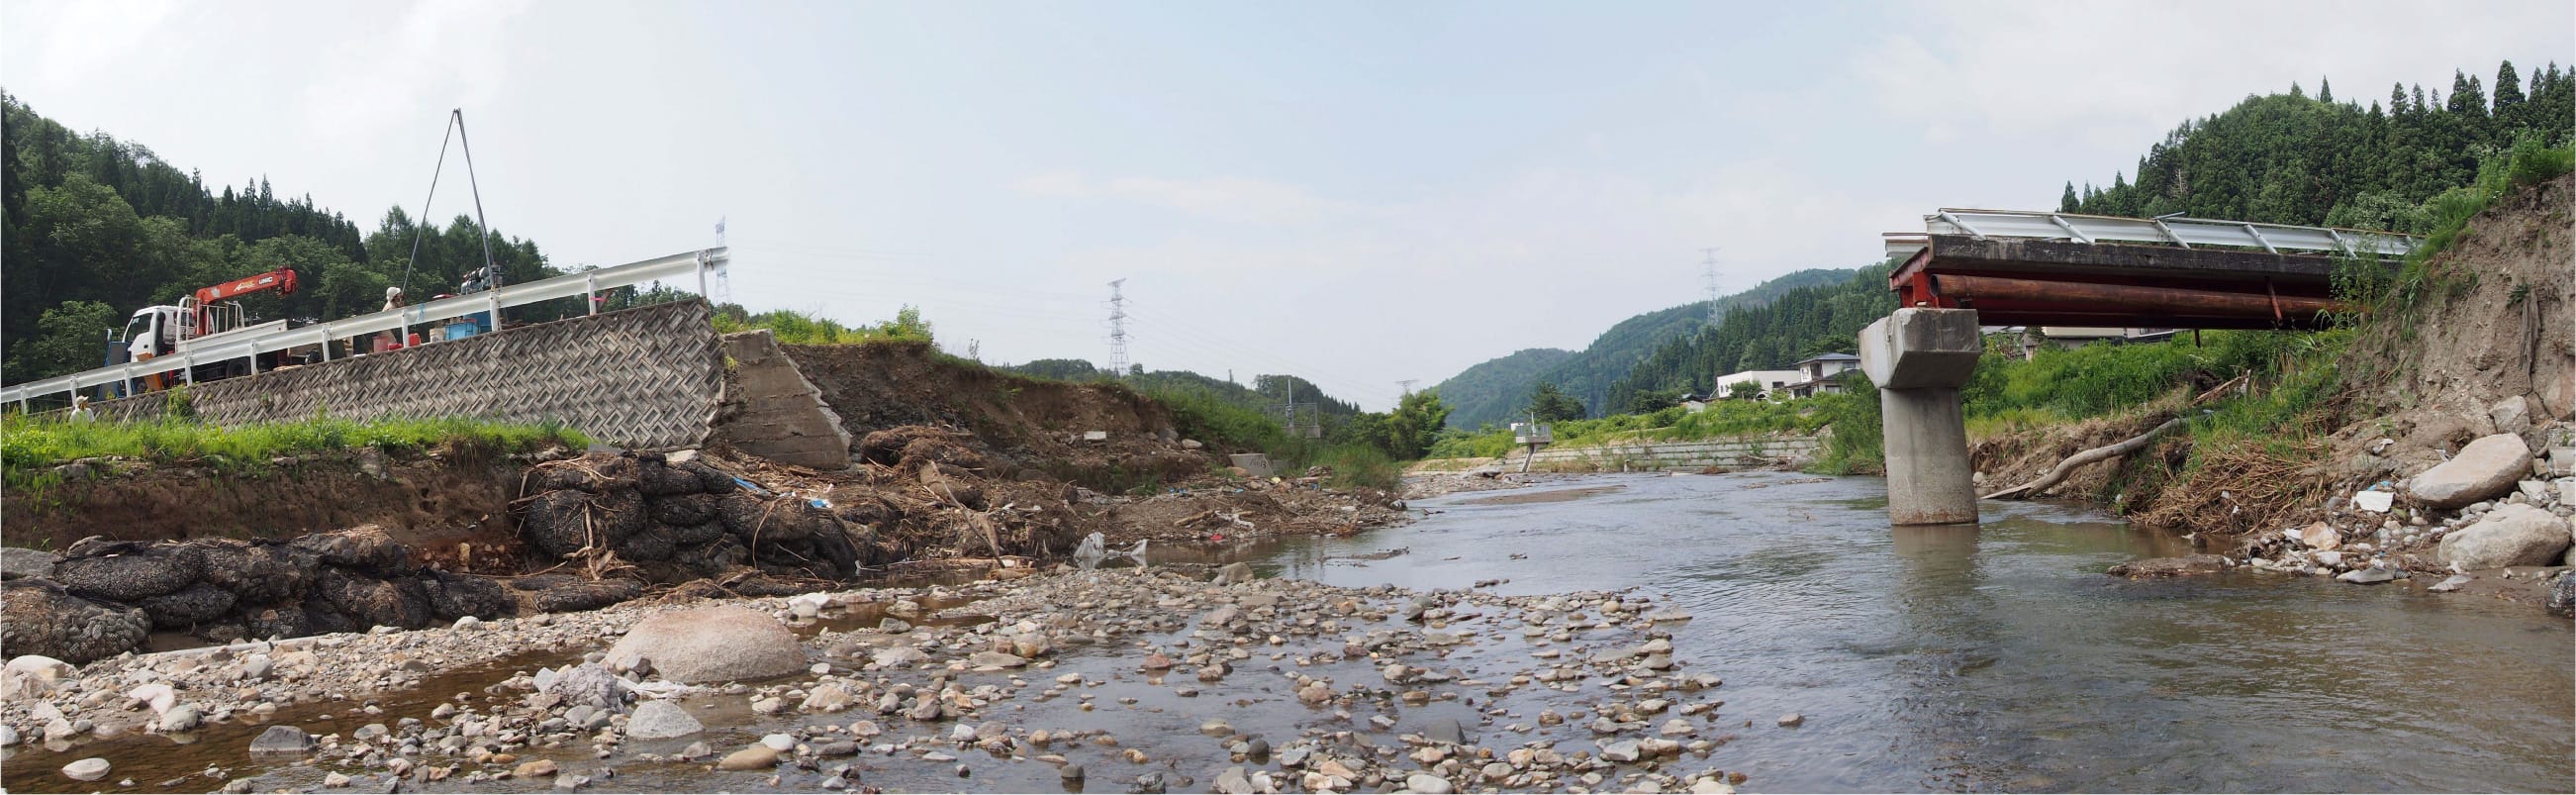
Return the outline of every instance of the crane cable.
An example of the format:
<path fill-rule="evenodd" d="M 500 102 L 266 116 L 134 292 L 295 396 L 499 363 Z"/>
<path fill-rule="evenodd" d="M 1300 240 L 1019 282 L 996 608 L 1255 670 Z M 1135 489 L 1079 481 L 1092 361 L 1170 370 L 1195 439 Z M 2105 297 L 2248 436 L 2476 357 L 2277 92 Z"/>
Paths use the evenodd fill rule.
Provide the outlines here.
<path fill-rule="evenodd" d="M 490 233 L 479 196 L 479 185 L 472 162 L 469 142 L 465 142 L 461 108 L 451 109 L 451 116 L 443 134 L 441 150 L 434 169 L 432 182 L 423 203 L 420 218 L 415 221 L 415 241 L 406 264 L 402 287 L 405 294 L 409 294 L 411 277 L 429 221 L 428 214 L 440 178 L 443 174 L 444 157 L 450 141 L 456 141 L 462 144 L 469 175 L 469 182 L 474 198 L 478 236 L 482 238 L 486 273 L 490 285 L 496 289 L 499 285 L 499 275 L 494 263 L 490 246 Z M 494 318 L 496 330 L 500 319 Z"/>

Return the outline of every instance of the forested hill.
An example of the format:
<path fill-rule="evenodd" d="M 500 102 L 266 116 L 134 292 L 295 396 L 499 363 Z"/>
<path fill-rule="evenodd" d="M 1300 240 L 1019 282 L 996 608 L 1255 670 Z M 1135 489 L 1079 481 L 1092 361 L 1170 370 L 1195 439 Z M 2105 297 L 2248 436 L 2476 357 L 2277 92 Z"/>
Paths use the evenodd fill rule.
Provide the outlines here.
<path fill-rule="evenodd" d="M 1524 404 L 1537 384 L 1549 383 L 1580 401 L 1595 416 L 1622 411 L 1627 403 L 1610 398 L 1611 386 L 1657 348 L 1704 328 L 1710 305 L 1702 301 L 1634 316 L 1609 328 L 1581 352 L 1567 354 L 1542 368 L 1531 368 L 1533 351 L 1550 351 L 1555 349 L 1532 349 L 1476 365 L 1434 387 L 1452 408 L 1447 422 L 1450 427 L 1472 429 L 1484 424 L 1503 422 Z M 1717 299 L 1722 313 L 1760 304 L 1800 287 L 1840 282 L 1850 277 L 1850 270 L 1808 269 L 1775 278 L 1746 291 Z"/>
<path fill-rule="evenodd" d="M 1717 328 L 1663 345 L 1635 365 L 1627 376 L 1609 385 L 1608 398 L 1613 405 L 1628 406 L 1642 393 L 1715 392 L 1717 376 L 1754 369 L 1783 369 L 1800 359 L 1826 352 L 1856 352 L 1856 335 L 1861 328 L 1894 310 L 1894 301 L 1886 280 L 1889 268 L 1883 265 L 1840 273 L 1848 277 L 1833 283 L 1808 286 L 1787 292 L 1763 306 L 1738 309 L 1723 319 Z"/>
<path fill-rule="evenodd" d="M 1552 348 L 1530 348 L 1477 364 L 1438 384 L 1435 388 L 1452 410 L 1447 421 L 1451 427 L 1472 428 L 1497 419 L 1512 411 L 1517 403 L 1525 399 L 1541 374 L 1579 355 L 1575 352 Z"/>
<path fill-rule="evenodd" d="M 387 286 L 402 283 L 417 226 L 397 207 L 365 232 L 338 212 L 317 206 L 309 196 L 278 196 L 265 178 L 211 189 L 200 175 L 163 161 L 140 143 L 118 140 L 106 132 L 78 133 L 39 115 L 12 95 L 0 93 L 0 266 L 0 381 L 16 383 L 100 366 L 103 334 L 142 306 L 171 303 L 200 287 L 283 267 L 295 268 L 302 289 L 293 297 L 254 296 L 244 303 L 263 320 L 293 317 L 331 319 L 378 310 Z M 482 265 L 482 241 L 474 223 L 462 215 L 451 225 L 428 224 L 409 292 L 416 297 L 453 291 L 464 273 Z M 534 243 L 493 233 L 492 254 L 512 284 L 557 275 Z M 512 319 L 537 319 L 578 307 L 513 309 Z"/>
<path fill-rule="evenodd" d="M 2288 93 L 2248 98 L 2225 112 L 2182 124 L 2140 158 L 2136 183 L 2117 173 L 2110 188 L 2065 186 L 2060 211 L 2135 217 L 2181 212 L 2198 217 L 2423 232 L 2431 225 L 2438 195 L 2474 180 L 2480 163 L 2526 139 L 2553 146 L 2568 144 L 2576 119 L 2576 75 L 2552 64 L 2523 78 L 2509 62 L 2500 66 L 2491 96 L 2481 79 L 2457 73 L 2449 95 L 2402 86 L 2392 90 L 2387 104 L 2338 97 L 2324 80 L 2313 97 L 2296 85 Z M 1894 309 L 1883 266 L 1865 270 L 1845 283 L 1787 294 L 1760 310 L 1734 313 L 1713 333 L 1703 332 L 1656 349 L 1608 391 L 1611 406 L 1629 405 L 1640 393 L 1711 390 L 1713 379 L 1726 373 L 1783 366 L 1822 350 L 1851 351 L 1858 330 Z"/>
<path fill-rule="evenodd" d="M 2115 172 L 2110 188 L 2065 186 L 2060 211 L 2135 217 L 2181 212 L 2195 217 L 2422 232 L 2430 225 L 2426 201 L 2445 190 L 2470 183 L 2482 160 L 2529 136 L 2548 146 L 2566 145 L 2576 124 L 2576 71 L 2564 72 L 2554 63 L 2523 76 L 2510 61 L 2502 63 L 2491 87 L 2475 76 L 2456 72 L 2449 94 L 2401 85 L 2390 87 L 2385 99 L 2337 94 L 2330 82 L 2321 80 L 2313 97 L 2296 85 L 2288 93 L 2249 98 L 2223 113 L 2185 122 L 2149 148 L 2130 175 Z"/>

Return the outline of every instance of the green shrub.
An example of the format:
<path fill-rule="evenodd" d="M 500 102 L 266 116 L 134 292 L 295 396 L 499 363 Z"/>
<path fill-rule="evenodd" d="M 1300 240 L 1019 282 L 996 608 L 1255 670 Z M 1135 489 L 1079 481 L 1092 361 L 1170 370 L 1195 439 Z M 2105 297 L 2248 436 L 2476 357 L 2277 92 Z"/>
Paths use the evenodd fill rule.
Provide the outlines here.
<path fill-rule="evenodd" d="M 1332 470 L 1331 484 L 1338 488 L 1358 488 L 1362 487 L 1392 490 L 1400 486 L 1401 470 L 1383 452 L 1370 445 L 1348 444 L 1324 448 L 1314 455 L 1312 464 L 1328 467 Z"/>

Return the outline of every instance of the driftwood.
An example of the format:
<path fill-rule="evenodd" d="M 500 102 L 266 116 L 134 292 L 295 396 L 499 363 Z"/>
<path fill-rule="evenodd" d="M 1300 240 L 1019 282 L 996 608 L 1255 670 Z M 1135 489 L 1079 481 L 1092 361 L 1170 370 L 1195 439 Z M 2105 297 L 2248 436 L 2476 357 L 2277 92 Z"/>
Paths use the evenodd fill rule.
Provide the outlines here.
<path fill-rule="evenodd" d="M 2077 469 L 2085 465 L 2126 456 L 2142 448 L 2156 436 L 2184 424 L 2185 418 L 2177 416 L 2144 433 L 2124 441 L 2079 452 L 2065 459 L 2044 475 L 2030 482 L 1985 495 L 1982 499 L 2025 499 L 2059 483 Z"/>

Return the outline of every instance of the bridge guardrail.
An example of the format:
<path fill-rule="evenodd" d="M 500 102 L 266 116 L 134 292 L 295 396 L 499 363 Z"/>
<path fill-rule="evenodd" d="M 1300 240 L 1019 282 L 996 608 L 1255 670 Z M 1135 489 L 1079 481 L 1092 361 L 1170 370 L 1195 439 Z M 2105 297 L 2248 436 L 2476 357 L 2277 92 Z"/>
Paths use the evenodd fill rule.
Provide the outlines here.
<path fill-rule="evenodd" d="M 1946 208 L 1924 217 L 1927 234 L 1965 234 L 1981 239 L 1994 237 L 2074 240 L 2081 243 L 2118 242 L 2170 243 L 2187 249 L 2197 245 L 2217 245 L 2256 248 L 2276 253 L 2286 250 L 2403 256 L 2420 243 L 2420 238 L 2386 232 L 2179 217 L 2143 219 L 2031 211 L 2005 211 Z M 1886 243 L 1891 256 L 1909 256 L 1926 243 L 1919 236 L 1892 232 Z"/>
<path fill-rule="evenodd" d="M 177 370 L 184 372 L 198 364 L 251 358 L 255 366 L 257 354 L 422 325 L 437 320 L 575 296 L 596 295 L 599 291 L 669 280 L 695 272 L 700 294 L 705 295 L 707 274 L 729 263 L 727 248 L 718 247 L 570 274 L 313 325 L 273 331 L 182 354 L 99 368 L 56 378 L 0 388 L 0 404 L 17 403 L 23 412 L 31 398 L 62 393 L 76 393 L 79 389 Z M 322 345 L 327 359 L 330 346 Z M 588 308 L 596 314 L 596 302 Z"/>

